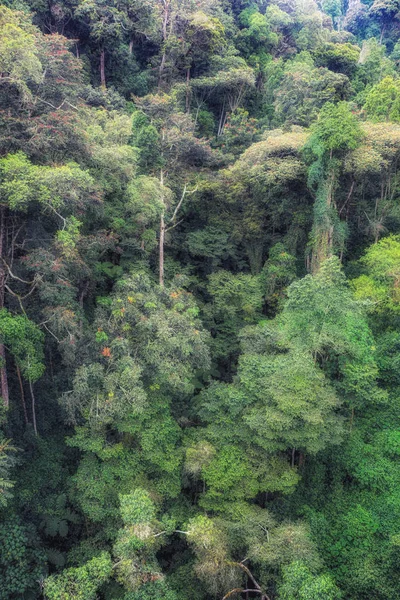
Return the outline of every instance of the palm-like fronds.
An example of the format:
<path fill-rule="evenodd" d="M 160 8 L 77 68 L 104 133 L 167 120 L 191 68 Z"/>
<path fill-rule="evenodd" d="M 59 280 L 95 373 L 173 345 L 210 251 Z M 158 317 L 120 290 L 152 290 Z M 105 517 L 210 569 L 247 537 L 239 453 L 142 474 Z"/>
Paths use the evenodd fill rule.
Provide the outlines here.
<path fill-rule="evenodd" d="M 11 468 L 15 463 L 15 459 L 13 454 L 17 449 L 11 445 L 11 440 L 4 439 L 0 441 L 0 507 L 6 506 L 8 499 L 12 496 L 11 491 L 14 485 L 13 481 L 9 479 L 8 475 Z"/>

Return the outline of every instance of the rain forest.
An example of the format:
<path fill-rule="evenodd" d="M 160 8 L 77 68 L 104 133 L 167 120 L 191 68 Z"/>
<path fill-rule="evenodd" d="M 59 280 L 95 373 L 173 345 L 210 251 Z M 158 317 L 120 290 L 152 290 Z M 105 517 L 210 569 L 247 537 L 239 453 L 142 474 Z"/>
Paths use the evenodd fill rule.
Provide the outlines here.
<path fill-rule="evenodd" d="M 400 0 L 4 0 L 0 2 L 0 600 L 400 600 Z"/>

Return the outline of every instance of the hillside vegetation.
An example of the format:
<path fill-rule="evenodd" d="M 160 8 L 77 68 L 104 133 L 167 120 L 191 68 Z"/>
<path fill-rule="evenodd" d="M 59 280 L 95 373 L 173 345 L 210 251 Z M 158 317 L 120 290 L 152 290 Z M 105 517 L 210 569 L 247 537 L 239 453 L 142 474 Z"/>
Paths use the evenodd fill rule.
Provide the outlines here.
<path fill-rule="evenodd" d="M 56 0 L 8 0 L 0 3 L 0 600 L 400 600 L 400 0 Z"/>

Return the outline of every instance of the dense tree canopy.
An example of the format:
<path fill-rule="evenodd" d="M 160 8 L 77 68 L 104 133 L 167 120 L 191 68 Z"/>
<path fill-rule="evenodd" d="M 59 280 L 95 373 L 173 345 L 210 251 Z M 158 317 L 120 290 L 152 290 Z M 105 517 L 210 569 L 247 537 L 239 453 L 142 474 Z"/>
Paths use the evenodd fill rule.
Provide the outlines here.
<path fill-rule="evenodd" d="M 400 6 L 398 0 L 268 0 L 261 2 L 238 0 L 7 0 L 0 3 L 0 600 L 400 600 L 399 566 L 400 554 L 400 291 Z"/>

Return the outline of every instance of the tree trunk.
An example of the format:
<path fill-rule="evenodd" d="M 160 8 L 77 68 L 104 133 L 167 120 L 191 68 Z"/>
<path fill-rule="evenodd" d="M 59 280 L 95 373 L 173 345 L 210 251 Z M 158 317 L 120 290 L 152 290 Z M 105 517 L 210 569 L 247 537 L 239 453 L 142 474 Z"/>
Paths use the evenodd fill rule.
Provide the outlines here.
<path fill-rule="evenodd" d="M 26 403 L 25 401 L 25 397 L 22 379 L 20 369 L 17 363 L 16 365 L 17 374 L 18 378 L 20 387 L 21 395 L 21 400 L 23 408 L 25 423 L 28 424 L 29 422 L 27 411 Z"/>
<path fill-rule="evenodd" d="M 224 98 L 222 109 L 220 115 L 220 117 L 218 126 L 217 137 L 220 137 L 222 134 L 225 126 L 227 115 L 226 116 L 225 105 L 225 100 Z"/>
<path fill-rule="evenodd" d="M 160 89 L 162 80 L 163 72 L 165 67 L 166 57 L 166 53 L 164 52 L 162 56 L 162 58 L 159 69 L 159 75 L 158 86 Z"/>
<path fill-rule="evenodd" d="M 129 43 L 129 54 L 132 55 L 133 51 L 133 45 L 134 41 L 132 36 Z"/>
<path fill-rule="evenodd" d="M 104 90 L 106 88 L 105 69 L 105 52 L 104 48 L 101 49 L 100 60 L 100 70 L 101 86 Z"/>
<path fill-rule="evenodd" d="M 335 174 L 332 170 L 328 175 L 326 180 L 320 183 L 314 207 L 314 222 L 313 231 L 314 241 L 311 259 L 311 272 L 314 274 L 319 271 L 322 262 L 327 258 L 332 256 L 334 239 L 334 221 L 332 220 L 331 211 L 336 209 L 334 198 Z"/>
<path fill-rule="evenodd" d="M 170 1 L 166 0 L 163 2 L 164 6 L 164 10 L 162 28 L 163 44 L 164 48 L 160 65 L 159 69 L 159 73 L 158 86 L 160 89 L 161 85 L 162 79 L 166 61 L 165 43 L 167 39 L 168 35 L 167 30 L 168 26 L 169 14 L 169 2 Z"/>
<path fill-rule="evenodd" d="M 186 113 L 189 113 L 190 109 L 190 84 L 189 86 L 190 80 L 190 68 L 191 67 L 187 68 L 186 77 L 186 105 L 185 107 Z"/>
<path fill-rule="evenodd" d="M 31 403 L 32 409 L 32 413 L 33 425 L 34 431 L 36 436 L 38 436 L 37 425 L 36 420 L 36 416 L 35 399 L 32 382 L 29 378 L 29 388 L 30 388 L 32 404 Z"/>
<path fill-rule="evenodd" d="M 386 30 L 386 26 L 387 25 L 383 24 L 380 35 L 379 44 L 382 45 L 383 38 Z"/>
<path fill-rule="evenodd" d="M 6 273 L 4 264 L 4 260 L 6 240 L 6 208 L 3 204 L 0 209 L 0 309 L 4 307 Z M 1 394 L 5 406 L 9 407 L 9 396 L 8 381 L 6 361 L 5 347 L 3 343 L 0 343 L 0 370 Z"/>
<path fill-rule="evenodd" d="M 164 254 L 165 232 L 166 228 L 165 223 L 165 213 L 163 209 L 160 219 L 159 249 L 159 283 L 161 287 L 164 287 Z M 160 182 L 161 188 L 163 191 L 164 181 L 164 174 L 162 169 L 160 175 Z M 163 195 L 163 204 L 164 202 L 164 193 Z"/>
<path fill-rule="evenodd" d="M 83 331 L 84 319 L 84 300 L 88 292 L 89 288 L 89 280 L 86 280 L 83 284 L 81 292 L 79 298 L 79 303 L 82 313 L 81 311 L 81 316 L 79 325 L 81 333 Z"/>
<path fill-rule="evenodd" d="M 160 220 L 160 229 L 159 252 L 159 283 L 161 287 L 164 287 L 164 254 L 165 232 L 165 224 L 164 213 L 162 213 Z"/>
<path fill-rule="evenodd" d="M 4 404 L 7 408 L 9 405 L 9 397 L 8 380 L 6 363 L 5 348 L 4 344 L 0 344 L 0 355 L 1 367 L 0 371 L 1 387 L 1 395 L 3 399 Z"/>

